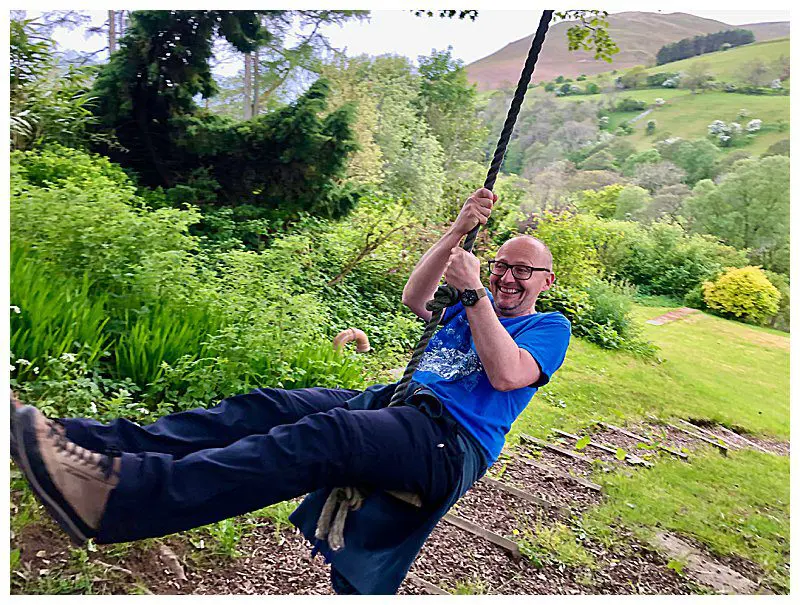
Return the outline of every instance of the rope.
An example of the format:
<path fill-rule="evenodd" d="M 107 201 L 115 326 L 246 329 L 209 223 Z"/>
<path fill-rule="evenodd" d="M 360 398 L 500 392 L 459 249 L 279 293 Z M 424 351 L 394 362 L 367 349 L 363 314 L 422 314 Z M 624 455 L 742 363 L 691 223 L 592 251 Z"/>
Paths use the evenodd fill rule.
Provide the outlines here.
<path fill-rule="evenodd" d="M 554 11 L 545 10 L 542 15 L 515 92 L 484 184 L 485 188 L 492 190 L 504 158 L 509 141 L 530 81 Z M 315 534 L 316 539 L 326 540 L 335 552 L 344 547 L 344 523 L 349 510 L 357 510 L 363 504 L 364 494 L 355 488 L 346 487 L 333 489 L 323 506 Z M 455 288 L 443 283 L 438 287 L 433 299 L 426 303 L 426 308 L 432 314 L 414 351 L 402 378 L 395 389 L 389 405 L 390 407 L 402 404 L 405 399 L 409 383 L 430 340 L 439 325 L 445 308 L 455 305 L 459 300 L 459 293 Z M 479 223 L 467 235 L 462 246 L 468 253 L 472 251 L 480 227 Z M 416 494 L 400 494 L 401 499 L 420 499 Z"/>

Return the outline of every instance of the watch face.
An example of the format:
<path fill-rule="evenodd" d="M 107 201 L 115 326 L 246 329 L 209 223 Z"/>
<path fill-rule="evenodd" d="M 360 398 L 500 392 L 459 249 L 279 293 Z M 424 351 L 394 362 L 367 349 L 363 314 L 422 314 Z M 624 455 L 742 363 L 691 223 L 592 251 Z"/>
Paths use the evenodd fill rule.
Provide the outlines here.
<path fill-rule="evenodd" d="M 477 293 L 473 290 L 464 290 L 461 296 L 462 303 L 466 306 L 472 306 L 478 301 L 478 297 Z"/>

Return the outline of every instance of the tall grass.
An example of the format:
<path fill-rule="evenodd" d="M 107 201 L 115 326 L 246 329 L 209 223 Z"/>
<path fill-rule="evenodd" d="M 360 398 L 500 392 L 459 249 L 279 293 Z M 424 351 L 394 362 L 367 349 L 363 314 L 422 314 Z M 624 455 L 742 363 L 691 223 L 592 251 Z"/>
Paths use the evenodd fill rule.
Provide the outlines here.
<path fill-rule="evenodd" d="M 108 321 L 106 310 L 108 299 L 106 295 L 92 295 L 92 283 L 86 274 L 79 280 L 48 271 L 46 265 L 37 261 L 35 251 L 12 245 L 10 270 L 11 294 L 10 344 L 14 360 L 23 359 L 30 363 L 16 363 L 16 378 L 22 380 L 35 379 L 36 369 L 47 357 L 56 357 L 83 348 L 86 361 L 91 364 L 99 360 L 109 340 L 103 329 Z"/>
<path fill-rule="evenodd" d="M 187 356 L 192 360 L 204 354 L 206 347 L 204 341 L 208 335 L 216 333 L 223 321 L 203 307 L 180 307 L 166 303 L 160 303 L 142 312 L 126 311 L 124 329 L 115 346 L 115 362 L 114 371 L 117 378 L 129 378 L 144 388 L 162 376 L 164 362 L 171 364 Z"/>

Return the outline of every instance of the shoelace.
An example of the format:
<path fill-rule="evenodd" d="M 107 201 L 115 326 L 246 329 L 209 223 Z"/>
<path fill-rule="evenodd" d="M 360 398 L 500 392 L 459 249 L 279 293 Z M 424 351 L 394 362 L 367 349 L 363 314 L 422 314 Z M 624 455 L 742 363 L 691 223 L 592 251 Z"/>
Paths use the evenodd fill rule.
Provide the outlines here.
<path fill-rule="evenodd" d="M 103 471 L 105 479 L 113 473 L 113 466 L 111 458 L 102 454 L 87 449 L 80 446 L 66 438 L 63 427 L 54 421 L 50 420 L 48 424 L 50 431 L 50 436 L 55 438 L 55 445 L 57 449 L 67 454 L 80 463 L 89 466 L 93 466 Z"/>

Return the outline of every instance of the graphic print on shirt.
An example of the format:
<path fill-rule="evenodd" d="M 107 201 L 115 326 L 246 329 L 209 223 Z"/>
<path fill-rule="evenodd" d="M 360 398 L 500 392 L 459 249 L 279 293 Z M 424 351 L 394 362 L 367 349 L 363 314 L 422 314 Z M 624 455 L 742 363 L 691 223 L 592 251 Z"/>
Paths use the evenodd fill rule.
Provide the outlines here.
<path fill-rule="evenodd" d="M 480 360 L 477 354 L 471 347 L 468 329 L 464 330 L 460 324 L 467 321 L 466 317 L 462 316 L 456 318 L 443 328 L 433 337 L 416 371 L 430 372 L 448 381 L 460 381 L 467 392 L 471 392 L 476 388 L 484 371 Z"/>

